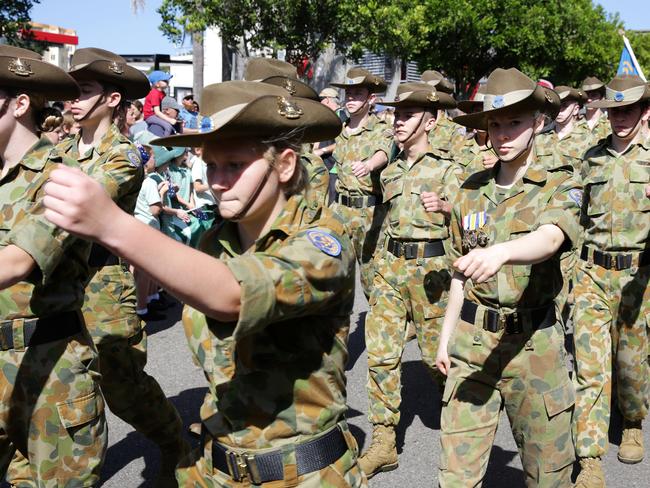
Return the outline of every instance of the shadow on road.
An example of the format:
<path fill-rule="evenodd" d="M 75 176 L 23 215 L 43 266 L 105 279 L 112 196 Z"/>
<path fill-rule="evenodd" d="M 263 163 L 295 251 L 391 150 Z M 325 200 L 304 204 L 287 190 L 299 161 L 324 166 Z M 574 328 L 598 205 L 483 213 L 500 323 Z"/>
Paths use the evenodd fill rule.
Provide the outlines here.
<path fill-rule="evenodd" d="M 155 321 L 148 321 L 146 325 L 146 331 L 149 336 L 167 329 L 173 326 L 182 319 L 183 304 L 174 298 L 169 296 L 173 304 L 171 307 L 164 311 L 164 319 Z"/>
<path fill-rule="evenodd" d="M 349 356 L 346 371 L 351 371 L 362 353 L 365 349 L 365 319 L 368 312 L 360 312 L 357 321 L 353 327 L 351 323 L 351 332 L 348 337 L 348 350 Z"/>
<path fill-rule="evenodd" d="M 523 470 L 507 465 L 519 454 L 515 451 L 507 451 L 499 446 L 493 446 L 490 457 L 484 481 L 485 488 L 494 487 L 502 487 L 506 486 L 510 488 L 514 488 L 525 487 Z"/>

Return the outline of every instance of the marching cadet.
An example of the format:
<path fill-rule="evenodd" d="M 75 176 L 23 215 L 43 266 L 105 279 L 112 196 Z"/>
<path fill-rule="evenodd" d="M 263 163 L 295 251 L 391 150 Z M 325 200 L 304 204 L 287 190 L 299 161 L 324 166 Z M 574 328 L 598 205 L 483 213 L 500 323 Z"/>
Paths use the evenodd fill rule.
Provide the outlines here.
<path fill-rule="evenodd" d="M 447 115 L 446 111 L 442 110 L 436 117 L 437 121 L 434 130 L 430 132 L 429 139 L 432 147 L 448 151 L 464 136 L 459 130 L 461 127 L 454 123 Z M 428 70 L 421 74 L 421 81 L 433 86 L 438 93 L 442 92 L 448 94 L 453 97 L 454 87 L 452 83 L 437 70 Z"/>
<path fill-rule="evenodd" d="M 605 95 L 605 83 L 594 77 L 588 77 L 582 82 L 581 89 L 585 94 L 587 106 L 585 112 L 584 117 L 580 119 L 580 125 L 586 125 L 592 134 L 592 146 L 597 144 L 599 140 L 607 137 L 610 132 L 610 125 L 606 114 L 602 109 L 590 106 L 594 102 L 601 100 Z"/>
<path fill-rule="evenodd" d="M 379 179 L 380 170 L 387 164 L 392 143 L 392 139 L 389 126 L 369 112 L 377 94 L 386 91 L 386 83 L 381 78 L 359 67 L 349 69 L 344 83 L 329 83 L 333 86 L 345 89 L 345 106 L 350 115 L 336 141 L 336 147 L 333 154 L 337 165 L 337 198 L 332 207 L 345 223 L 355 249 L 356 258 L 360 265 L 361 283 L 366 297 L 370 296 L 374 272 L 372 261 L 379 238 L 385 214 L 385 208 L 382 204 L 381 189 Z"/>
<path fill-rule="evenodd" d="M 436 362 L 441 372 L 447 375 L 441 417 L 441 452 L 439 482 L 442 487 L 480 486 L 484 477 L 501 410 L 505 408 L 521 458 L 527 487 L 569 487 L 574 455 L 573 441 L 570 434 L 574 395 L 565 360 L 564 338 L 554 301 L 563 284 L 558 256 L 569 241 L 577 242 L 581 191 L 568 173 L 547 171 L 534 152 L 535 134 L 542 129 L 545 115 L 559 105 L 558 97 L 515 69 L 495 69 L 488 78 L 482 112 L 455 117 L 456 122 L 467 127 L 486 130 L 499 160 L 493 168 L 473 174 L 462 185 L 452 211 L 450 255 L 454 270 Z"/>
<path fill-rule="evenodd" d="M 598 141 L 593 141 L 593 135 L 587 124 L 579 124 L 579 112 L 588 98 L 582 90 L 566 86 L 558 86 L 553 90 L 559 95 L 561 102 L 558 113 L 551 125 L 551 130 L 542 133 L 536 139 L 536 151 L 539 156 L 550 156 L 556 151 L 570 160 L 575 171 L 579 173 L 584 153 Z"/>
<path fill-rule="evenodd" d="M 448 153 L 431 147 L 427 135 L 435 127 L 437 114 L 442 110 L 456 107 L 454 99 L 446 93 L 438 92 L 429 84 L 418 82 L 399 85 L 395 102 L 383 102 L 395 108 L 394 135 L 403 151 L 385 167 L 381 174 L 382 191 L 387 209 L 384 246 L 375 255 L 375 272 L 370 299 L 370 310 L 365 323 L 365 341 L 368 354 L 368 371 L 369 420 L 373 426 L 372 444 L 359 460 L 359 464 L 369 479 L 378 472 L 396 469 L 398 461 L 394 429 L 399 422 L 401 397 L 401 359 L 407 339 L 409 321 L 413 321 L 423 360 L 439 387 L 443 386 L 443 378 L 435 366 L 438 337 L 446 304 L 446 296 L 451 278 L 445 256 L 445 243 L 449 236 L 447 224 L 451 206 L 448 198 L 457 194 L 461 169 L 448 157 Z"/>
<path fill-rule="evenodd" d="M 290 486 L 366 487 L 366 479 L 356 463 L 356 443 L 343 418 L 346 410 L 345 373 L 349 319 L 354 300 L 355 258 L 342 221 L 325 206 L 313 221 L 305 197 L 306 172 L 298 160 L 300 144 L 335 138 L 341 130 L 341 122 L 334 112 L 316 101 L 289 97 L 285 89 L 268 84 L 234 81 L 207 86 L 202 93 L 203 110 L 211 116 L 215 127 L 203 133 L 173 136 L 151 141 L 166 146 L 202 146 L 209 184 L 225 222 L 204 235 L 201 252 L 179 244 L 118 209 L 95 182 L 78 171 L 55 170 L 47 187 L 47 217 L 75 232 L 102 243 L 150 275 L 187 304 L 183 323 L 189 343 L 210 384 L 201 411 L 204 432 L 196 458 L 188 459 L 176 473 L 181 487 Z"/>
<path fill-rule="evenodd" d="M 57 67 L 43 61 L 40 55 L 31 51 L 3 45 L 0 49 L 0 243 L 0 392 L 0 478 L 4 475 L 16 449 L 24 461 L 24 473 L 40 487 L 93 486 L 98 483 L 107 442 L 107 430 L 97 368 L 97 353 L 83 323 L 81 312 L 84 285 L 88 277 L 87 261 L 90 245 L 53 226 L 43 216 L 42 207 L 43 187 L 57 163 L 77 164 L 52 152 L 52 144 L 41 134 L 57 127 L 63 119 L 46 109 L 47 100 L 75 99 L 80 91 L 73 78 Z"/>
<path fill-rule="evenodd" d="M 289 95 L 313 100 L 320 101 L 318 93 L 307 84 L 299 80 L 296 67 L 289 63 L 281 60 L 270 58 L 250 58 L 245 69 L 244 81 L 257 81 L 279 86 L 285 89 Z M 308 177 L 308 191 L 309 206 L 312 212 L 316 212 L 319 207 L 327 205 L 329 189 L 329 171 L 322 158 L 306 148 L 301 149 L 301 160 L 307 169 Z"/>
<path fill-rule="evenodd" d="M 589 108 L 608 110 L 612 134 L 586 153 L 581 174 L 585 190 L 582 208 L 582 223 L 584 227 L 584 241 L 575 279 L 574 334 L 577 397 L 574 427 L 577 454 L 580 459 L 581 471 L 576 483 L 579 488 L 605 487 L 600 459 L 607 452 L 613 368 L 616 372 L 618 407 L 624 418 L 622 440 L 617 454 L 620 462 L 632 464 L 640 462 L 645 454 L 641 426 L 647 414 L 650 389 L 650 372 L 648 364 L 648 331 L 650 316 L 650 228 L 648 186 L 650 182 L 650 141 L 643 137 L 641 129 L 650 117 L 650 88 L 638 76 L 617 76 L 607 85 L 604 99 L 591 103 Z"/>
<path fill-rule="evenodd" d="M 145 373 L 147 337 L 143 324 L 136 313 L 136 293 L 134 279 L 126 264 L 102 246 L 93 244 L 88 262 L 92 277 L 87 285 L 83 309 L 86 326 L 99 352 L 102 392 L 111 411 L 159 446 L 162 454 L 159 484 L 173 483 L 173 469 L 179 458 L 189 450 L 182 436 L 182 423 L 179 415 L 154 378 Z M 149 88 L 147 79 L 140 71 L 127 65 L 124 59 L 110 52 L 95 48 L 84 48 L 76 51 L 72 58 L 69 73 L 79 84 L 82 94 L 72 101 L 71 111 L 80 131 L 78 135 L 65 141 L 55 148 L 62 157 L 77 160 L 82 170 L 97 180 L 124 211 L 132 214 L 143 179 L 143 170 L 138 150 L 112 123 L 115 110 L 123 99 L 133 99 L 146 95 Z M 10 481 L 16 485 L 25 472 L 14 464 L 11 471 Z"/>
<path fill-rule="evenodd" d="M 457 164 L 463 168 L 463 173 L 461 176 L 461 181 L 465 180 L 473 173 L 479 171 L 492 168 L 497 161 L 497 158 L 489 144 L 488 136 L 486 131 L 477 129 L 472 129 L 466 131 L 464 136 L 458 138 L 451 149 L 452 156 Z M 481 85 L 472 99 L 458 102 L 458 109 L 464 113 L 469 114 L 483 110 L 484 89 L 485 85 Z"/>

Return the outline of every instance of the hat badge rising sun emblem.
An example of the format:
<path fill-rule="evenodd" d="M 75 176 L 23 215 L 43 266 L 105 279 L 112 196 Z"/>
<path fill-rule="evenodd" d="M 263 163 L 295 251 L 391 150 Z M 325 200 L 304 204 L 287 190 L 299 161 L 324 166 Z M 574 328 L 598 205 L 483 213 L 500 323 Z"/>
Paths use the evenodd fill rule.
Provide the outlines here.
<path fill-rule="evenodd" d="M 34 74 L 32 70 L 31 71 L 31 66 L 20 58 L 16 58 L 9 63 L 7 67 L 8 70 L 16 75 L 26 77 L 30 76 Z"/>
<path fill-rule="evenodd" d="M 427 101 L 431 102 L 429 103 L 434 103 L 440 100 L 436 93 L 432 92 L 427 95 Z"/>
<path fill-rule="evenodd" d="M 289 94 L 293 96 L 296 92 L 296 88 L 294 83 L 289 79 L 288 78 L 285 82 L 284 88 L 289 92 Z"/>
<path fill-rule="evenodd" d="M 282 116 L 288 119 L 297 119 L 304 114 L 302 110 L 297 104 L 290 101 L 283 97 L 277 97 L 278 113 Z"/>
<path fill-rule="evenodd" d="M 124 73 L 123 65 L 122 64 L 115 61 L 113 61 L 109 64 L 108 69 L 114 73 L 120 75 Z"/>

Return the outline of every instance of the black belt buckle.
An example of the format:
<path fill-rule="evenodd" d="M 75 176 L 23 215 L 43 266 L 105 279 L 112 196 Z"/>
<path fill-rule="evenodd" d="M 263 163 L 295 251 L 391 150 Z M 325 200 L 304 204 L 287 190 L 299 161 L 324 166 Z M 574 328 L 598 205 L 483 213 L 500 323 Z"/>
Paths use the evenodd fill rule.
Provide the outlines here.
<path fill-rule="evenodd" d="M 523 332 L 523 329 L 519 313 L 515 312 L 511 314 L 506 316 L 505 317 L 505 328 L 506 334 L 519 334 Z"/>
<path fill-rule="evenodd" d="M 417 257 L 418 244 L 406 244 L 404 245 L 403 246 L 403 252 L 405 259 L 413 259 Z"/>
<path fill-rule="evenodd" d="M 612 268 L 612 256 L 609 254 L 602 253 L 604 254 L 601 254 L 603 267 L 609 270 L 610 269 Z"/>
<path fill-rule="evenodd" d="M 615 267 L 617 271 L 628 269 L 632 267 L 632 254 L 628 254 L 624 255 L 620 254 L 615 256 Z"/>
<path fill-rule="evenodd" d="M 244 479 L 248 479 L 252 484 L 261 484 L 262 480 L 260 476 L 258 467 L 254 455 L 240 454 L 228 450 L 225 455 L 229 474 L 231 478 L 238 482 L 242 482 Z"/>

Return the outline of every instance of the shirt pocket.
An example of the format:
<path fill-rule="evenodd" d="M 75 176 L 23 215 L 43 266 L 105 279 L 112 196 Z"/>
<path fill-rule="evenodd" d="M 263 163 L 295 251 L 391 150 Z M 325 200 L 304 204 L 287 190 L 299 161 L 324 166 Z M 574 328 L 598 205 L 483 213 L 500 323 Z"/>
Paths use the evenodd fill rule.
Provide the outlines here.
<path fill-rule="evenodd" d="M 636 210 L 642 212 L 646 212 L 650 211 L 650 199 L 646 195 L 646 189 L 650 184 L 650 165 L 641 163 L 630 163 L 629 170 L 630 192 L 630 205 Z"/>
<path fill-rule="evenodd" d="M 602 215 L 610 210 L 611 201 L 607 196 L 607 180 L 601 177 L 601 178 L 590 180 L 586 182 L 588 186 L 588 194 L 587 215 L 594 216 Z"/>
<path fill-rule="evenodd" d="M 515 218 L 510 225 L 510 240 L 516 240 L 529 234 L 535 230 L 535 223 L 529 223 Z M 512 275 L 515 277 L 530 277 L 532 265 L 511 265 Z"/>
<path fill-rule="evenodd" d="M 384 181 L 383 184 L 383 201 L 387 202 L 402 194 L 403 190 L 403 179 L 398 175 Z"/>
<path fill-rule="evenodd" d="M 431 180 L 417 179 L 412 181 L 410 192 L 410 202 L 411 208 L 409 214 L 412 225 L 418 228 L 430 228 L 434 226 L 444 227 L 446 225 L 445 220 L 445 216 L 440 212 L 427 212 L 420 197 L 423 193 L 435 191 L 439 196 L 443 196 L 442 188 L 431 188 Z"/>

